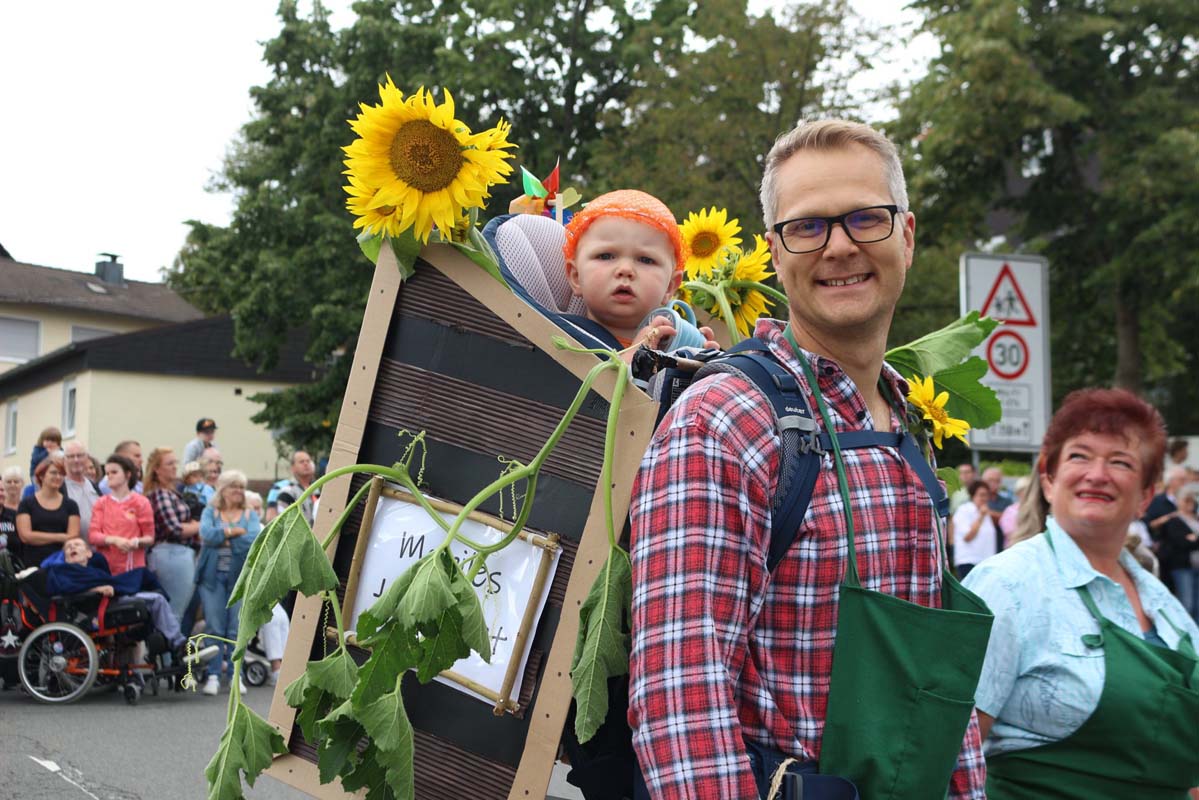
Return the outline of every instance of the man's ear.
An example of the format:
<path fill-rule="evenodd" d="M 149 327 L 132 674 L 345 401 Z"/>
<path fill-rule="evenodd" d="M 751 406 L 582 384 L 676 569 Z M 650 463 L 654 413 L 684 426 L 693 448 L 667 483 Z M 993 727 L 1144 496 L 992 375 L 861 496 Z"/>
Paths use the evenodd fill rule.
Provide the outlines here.
<path fill-rule="evenodd" d="M 904 239 L 905 265 L 905 269 L 909 269 L 913 261 L 914 247 L 914 238 L 916 226 L 915 215 L 909 211 L 904 215 L 904 219 L 902 227 Z"/>
<path fill-rule="evenodd" d="M 565 274 L 574 296 L 581 296 L 581 284 L 579 280 L 577 265 L 573 259 L 568 259 L 565 263 Z"/>

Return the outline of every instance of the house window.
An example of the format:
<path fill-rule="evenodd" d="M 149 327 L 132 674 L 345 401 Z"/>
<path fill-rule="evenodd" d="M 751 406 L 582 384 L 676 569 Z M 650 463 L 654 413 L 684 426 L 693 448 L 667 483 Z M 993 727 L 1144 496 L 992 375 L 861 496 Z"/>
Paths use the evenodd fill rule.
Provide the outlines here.
<path fill-rule="evenodd" d="M 75 378 L 64 379 L 63 386 L 62 433 L 65 438 L 75 434 L 76 422 L 77 395 L 76 382 Z"/>
<path fill-rule="evenodd" d="M 40 323 L 34 320 L 0 316 L 0 359 L 20 363 L 37 357 L 39 351 Z"/>
<path fill-rule="evenodd" d="M 7 405 L 5 417 L 6 423 L 5 427 L 4 444 L 5 453 L 10 454 L 15 453 L 17 448 L 17 402 L 15 399 L 9 401 Z"/>
<path fill-rule="evenodd" d="M 72 325 L 71 330 L 71 342 L 80 342 L 115 335 L 116 331 L 80 325 Z"/>

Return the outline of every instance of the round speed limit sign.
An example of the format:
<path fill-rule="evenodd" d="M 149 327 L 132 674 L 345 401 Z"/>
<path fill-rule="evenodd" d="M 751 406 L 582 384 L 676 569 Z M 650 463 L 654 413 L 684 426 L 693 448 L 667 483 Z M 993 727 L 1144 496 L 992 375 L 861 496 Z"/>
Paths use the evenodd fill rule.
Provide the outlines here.
<path fill-rule="evenodd" d="M 1027 369 L 1029 358 L 1029 347 L 1020 335 L 1010 330 L 1001 330 L 992 337 L 987 346 L 987 359 L 991 371 L 1001 378 L 1012 380 L 1020 377 Z"/>

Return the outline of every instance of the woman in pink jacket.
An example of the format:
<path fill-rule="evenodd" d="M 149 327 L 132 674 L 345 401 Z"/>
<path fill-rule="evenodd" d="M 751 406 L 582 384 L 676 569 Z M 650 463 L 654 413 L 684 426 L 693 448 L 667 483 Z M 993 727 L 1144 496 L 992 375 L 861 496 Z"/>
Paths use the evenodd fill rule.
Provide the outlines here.
<path fill-rule="evenodd" d="M 93 506 L 88 541 L 106 558 L 113 576 L 146 565 L 146 550 L 156 542 L 153 511 L 149 502 L 145 497 L 132 491 L 130 483 L 135 472 L 134 464 L 123 455 L 114 454 L 109 457 L 105 465 L 105 473 L 110 493 L 101 497 Z"/>

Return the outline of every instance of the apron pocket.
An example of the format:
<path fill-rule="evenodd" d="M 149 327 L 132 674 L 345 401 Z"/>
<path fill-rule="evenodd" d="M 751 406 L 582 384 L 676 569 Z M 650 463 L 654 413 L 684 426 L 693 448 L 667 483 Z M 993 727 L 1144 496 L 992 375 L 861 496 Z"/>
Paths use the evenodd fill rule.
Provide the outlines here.
<path fill-rule="evenodd" d="M 901 758 L 893 765 L 895 780 L 890 790 L 884 797 L 888 800 L 940 800 L 946 796 L 974 705 L 973 700 L 958 700 L 944 697 L 927 690 L 917 689 L 908 713 Z"/>
<path fill-rule="evenodd" d="M 1199 695 L 1196 691 L 1175 685 L 1165 685 L 1161 691 L 1161 704 L 1154 722 L 1152 767 L 1145 776 L 1153 785 L 1191 787 L 1199 785 L 1199 730 L 1195 723 L 1199 716 Z"/>

